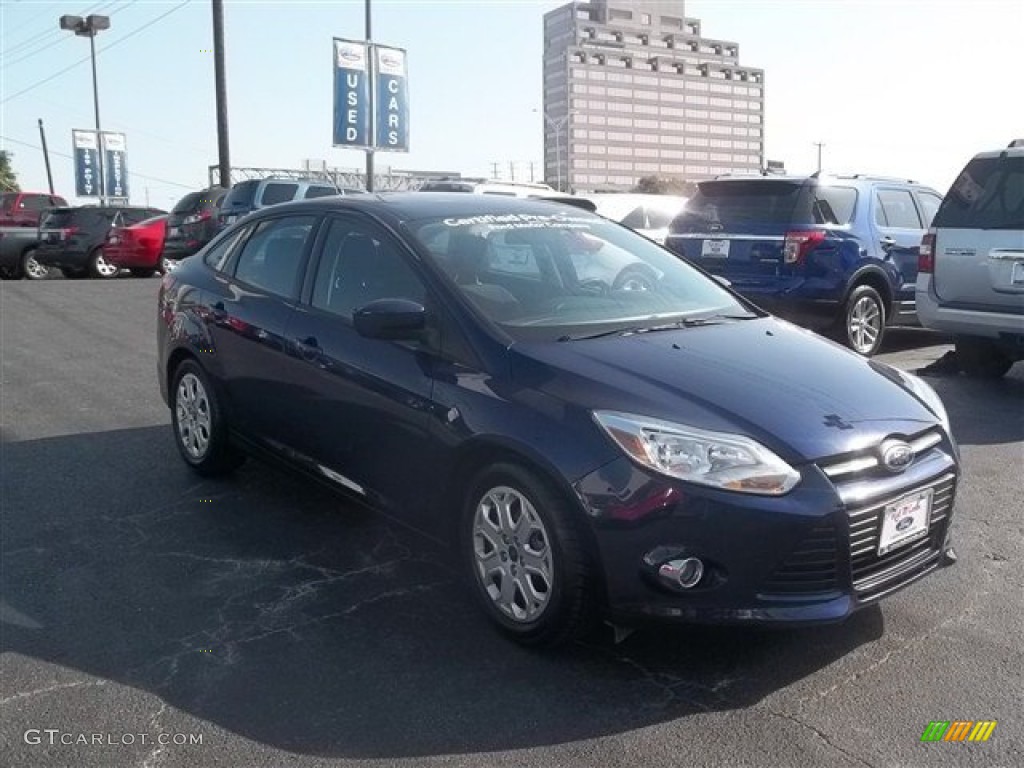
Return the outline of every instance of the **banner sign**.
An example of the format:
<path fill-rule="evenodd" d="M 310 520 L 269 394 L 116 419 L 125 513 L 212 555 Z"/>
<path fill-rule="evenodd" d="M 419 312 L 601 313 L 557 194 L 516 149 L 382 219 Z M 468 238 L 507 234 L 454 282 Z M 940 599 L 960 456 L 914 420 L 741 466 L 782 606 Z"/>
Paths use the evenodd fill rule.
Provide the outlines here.
<path fill-rule="evenodd" d="M 380 150 L 399 151 L 409 151 L 409 120 L 406 51 L 402 49 L 374 45 L 375 59 L 374 79 L 375 83 L 375 147 Z"/>
<path fill-rule="evenodd" d="M 99 160 L 99 151 L 96 132 L 91 130 L 76 130 L 72 130 L 73 138 L 76 197 L 100 197 Z"/>
<path fill-rule="evenodd" d="M 354 147 L 368 147 L 372 146 L 371 123 L 369 56 L 366 43 L 334 38 L 334 101 L 333 146 Z"/>
<path fill-rule="evenodd" d="M 129 195 L 126 162 L 126 141 L 124 133 L 113 133 L 103 132 L 102 137 L 104 156 L 105 190 L 107 197 L 128 199 Z"/>

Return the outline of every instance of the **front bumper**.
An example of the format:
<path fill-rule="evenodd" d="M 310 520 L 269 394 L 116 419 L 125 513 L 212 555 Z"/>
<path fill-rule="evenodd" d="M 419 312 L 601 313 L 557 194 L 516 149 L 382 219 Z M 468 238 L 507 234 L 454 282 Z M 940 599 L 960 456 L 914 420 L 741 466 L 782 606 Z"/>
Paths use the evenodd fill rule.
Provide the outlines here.
<path fill-rule="evenodd" d="M 701 623 L 791 625 L 837 622 L 953 561 L 949 536 L 958 471 L 954 447 L 945 437 L 900 476 L 855 478 L 835 483 L 816 464 L 802 467 L 802 483 L 785 497 L 771 498 L 730 493 L 689 485 L 641 469 L 623 457 L 582 479 L 574 487 L 591 524 L 605 579 L 604 587 L 610 616 L 624 623 L 649 618 Z M 932 513 L 926 535 L 884 555 L 877 555 L 882 512 L 887 504 L 911 492 L 933 487 Z M 658 562 L 684 557 L 700 557 L 706 571 L 699 584 L 688 591 L 666 586 L 657 576 Z"/>

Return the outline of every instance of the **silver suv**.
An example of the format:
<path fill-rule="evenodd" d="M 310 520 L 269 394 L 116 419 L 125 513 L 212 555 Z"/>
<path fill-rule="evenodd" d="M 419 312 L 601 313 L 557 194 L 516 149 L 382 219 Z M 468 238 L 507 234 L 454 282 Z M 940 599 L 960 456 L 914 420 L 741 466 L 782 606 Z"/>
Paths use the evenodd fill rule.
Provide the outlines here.
<path fill-rule="evenodd" d="M 1015 140 L 1007 149 L 980 153 L 969 162 L 952 185 L 923 240 L 920 253 L 916 291 L 917 310 L 921 325 L 955 335 L 957 364 L 966 374 L 993 378 L 1003 376 L 1017 360 L 1024 359 L 1024 140 Z"/>

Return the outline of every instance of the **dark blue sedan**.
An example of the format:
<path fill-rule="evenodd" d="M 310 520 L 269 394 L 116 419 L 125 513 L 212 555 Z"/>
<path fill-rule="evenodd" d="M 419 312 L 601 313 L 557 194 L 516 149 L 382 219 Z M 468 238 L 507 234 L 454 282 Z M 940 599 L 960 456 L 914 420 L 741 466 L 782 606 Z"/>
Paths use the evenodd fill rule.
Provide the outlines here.
<path fill-rule="evenodd" d="M 478 195 L 402 193 L 316 200 L 267 208 L 232 226 L 164 279 L 159 298 L 159 381 L 183 460 L 202 476 L 229 472 L 250 452 L 273 457 L 452 545 L 483 609 L 496 624 L 522 643 L 552 644 L 577 636 L 601 616 L 625 626 L 646 617 L 712 622 L 792 624 L 840 620 L 953 560 L 949 531 L 959 466 L 943 403 L 923 381 L 767 315 L 694 266 L 616 223 L 558 203 Z"/>

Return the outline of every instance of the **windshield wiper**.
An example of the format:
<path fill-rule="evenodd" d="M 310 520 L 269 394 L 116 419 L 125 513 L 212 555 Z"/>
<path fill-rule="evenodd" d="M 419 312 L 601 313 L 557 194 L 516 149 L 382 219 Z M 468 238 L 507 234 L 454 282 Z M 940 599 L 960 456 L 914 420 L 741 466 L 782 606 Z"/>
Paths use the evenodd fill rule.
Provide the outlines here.
<path fill-rule="evenodd" d="M 728 321 L 734 321 L 756 319 L 759 315 L 751 314 L 738 315 L 720 314 L 714 314 L 693 318 L 682 318 L 668 323 L 645 326 L 631 326 L 624 328 L 617 328 L 591 334 L 567 335 L 558 338 L 559 342 L 586 340 L 614 336 L 626 336 L 654 332 L 675 330 L 703 326 L 721 324 Z"/>

